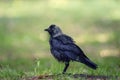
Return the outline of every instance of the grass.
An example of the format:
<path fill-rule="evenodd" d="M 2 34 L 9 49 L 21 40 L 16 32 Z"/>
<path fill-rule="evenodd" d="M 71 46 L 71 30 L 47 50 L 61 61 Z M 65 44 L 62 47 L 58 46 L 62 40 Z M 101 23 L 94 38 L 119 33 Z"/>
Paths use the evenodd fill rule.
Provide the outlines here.
<path fill-rule="evenodd" d="M 13 80 L 29 77 L 43 75 L 56 75 L 62 73 L 63 67 L 64 69 L 64 64 L 62 63 L 58 63 L 55 59 L 51 58 L 42 58 L 34 60 L 25 59 L 21 58 L 23 59 L 18 58 L 20 59 L 7 60 L 1 61 L 0 70 L 0 79 L 5 80 Z M 94 62 L 98 64 L 98 66 L 99 66 L 97 70 L 93 70 L 80 63 L 76 62 L 72 62 L 70 63 L 70 67 L 68 68 L 67 73 L 78 74 L 82 74 L 95 75 L 102 76 L 100 75 L 109 76 L 114 76 L 112 77 L 119 76 L 120 78 L 120 65 L 119 63 L 120 59 L 116 57 L 107 57 L 105 58 L 93 59 Z M 70 76 L 60 75 L 63 77 L 61 78 L 73 79 Z M 58 77 L 54 77 L 55 79 L 59 79 L 60 77 L 59 75 Z"/>
<path fill-rule="evenodd" d="M 99 67 L 97 70 L 93 70 L 89 68 L 82 64 L 75 62 L 71 62 L 70 66 L 67 72 L 72 74 L 76 73 L 85 74 L 97 75 L 114 76 L 120 76 L 120 63 L 119 65 L 120 59 L 120 36 L 119 38 L 120 31 L 120 27 L 119 29 L 120 23 L 120 5 L 119 7 L 120 1 L 118 0 L 94 0 L 90 1 L 86 0 L 73 0 L 75 1 L 69 0 L 61 0 L 59 1 L 53 0 L 3 0 L 1 1 L 0 2 L 0 79 L 5 80 L 16 80 L 20 79 L 24 77 L 29 77 L 38 75 L 43 74 L 58 74 L 62 72 L 64 65 L 65 64 L 59 63 L 50 55 L 48 41 L 48 37 L 47 33 L 44 32 L 44 29 L 48 27 L 49 25 L 54 23 L 55 24 L 59 25 L 65 34 L 68 34 L 73 37 L 77 45 L 79 45 L 83 50 L 93 61 L 99 65 Z M 61 75 L 61 76 L 65 76 L 63 78 L 70 80 L 72 78 L 67 76 Z M 55 77 L 55 79 L 62 79 L 58 77 Z"/>

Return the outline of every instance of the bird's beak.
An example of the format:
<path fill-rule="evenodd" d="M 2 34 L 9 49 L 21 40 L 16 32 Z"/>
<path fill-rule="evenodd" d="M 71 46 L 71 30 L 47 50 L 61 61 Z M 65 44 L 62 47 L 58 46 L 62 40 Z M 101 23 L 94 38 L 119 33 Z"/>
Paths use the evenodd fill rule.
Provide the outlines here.
<path fill-rule="evenodd" d="M 49 29 L 44 29 L 44 31 L 49 31 Z"/>

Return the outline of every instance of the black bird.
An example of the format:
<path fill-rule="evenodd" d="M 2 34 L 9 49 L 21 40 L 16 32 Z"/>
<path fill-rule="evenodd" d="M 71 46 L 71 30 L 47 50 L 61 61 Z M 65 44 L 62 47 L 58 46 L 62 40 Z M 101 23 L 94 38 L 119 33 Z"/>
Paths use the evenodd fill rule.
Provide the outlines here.
<path fill-rule="evenodd" d="M 65 63 L 65 65 L 64 69 L 62 73 L 65 73 L 69 65 L 70 60 L 71 61 L 75 61 L 80 62 L 84 64 L 93 69 L 96 69 L 97 67 L 97 65 L 90 60 L 84 53 L 81 49 L 81 48 L 76 45 L 71 37 L 67 35 L 62 33 L 61 29 L 57 26 L 53 24 L 51 25 L 50 25 L 48 29 L 45 29 L 46 32 L 47 30 L 50 35 L 50 39 L 49 41 L 50 45 L 50 49 L 52 54 L 57 60 Z"/>

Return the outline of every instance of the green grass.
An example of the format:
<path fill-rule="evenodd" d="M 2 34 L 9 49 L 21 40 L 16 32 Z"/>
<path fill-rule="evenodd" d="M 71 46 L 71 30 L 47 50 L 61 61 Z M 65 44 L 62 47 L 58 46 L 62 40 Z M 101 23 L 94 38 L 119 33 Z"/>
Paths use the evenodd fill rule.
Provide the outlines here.
<path fill-rule="evenodd" d="M 42 58 L 35 60 L 33 60 L 20 58 L 19 59 L 7 60 L 1 61 L 0 70 L 0 79 L 5 80 L 13 80 L 29 77 L 41 75 L 52 75 L 52 74 L 56 75 L 62 73 L 63 67 L 64 69 L 64 64 L 62 63 L 58 63 L 55 59 L 51 58 Z M 119 65 L 120 59 L 116 57 L 107 57 L 105 58 L 101 58 L 97 59 L 97 58 L 92 59 L 94 62 L 98 64 L 98 68 L 97 70 L 93 70 L 82 64 L 77 62 L 72 62 L 70 63 L 70 67 L 68 68 L 67 73 L 78 74 L 82 74 L 95 75 L 104 76 L 102 75 L 107 76 L 114 76 L 112 77 L 119 76 L 120 78 L 120 63 Z M 61 75 L 60 76 L 56 77 L 53 78 L 57 79 L 61 78 L 59 77 L 62 76 L 62 78 L 73 79 L 69 76 Z"/>

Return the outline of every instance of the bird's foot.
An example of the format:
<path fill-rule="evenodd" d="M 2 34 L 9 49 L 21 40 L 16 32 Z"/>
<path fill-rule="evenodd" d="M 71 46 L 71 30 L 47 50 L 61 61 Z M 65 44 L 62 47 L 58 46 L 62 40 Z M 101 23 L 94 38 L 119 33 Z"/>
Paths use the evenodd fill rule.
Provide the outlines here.
<path fill-rule="evenodd" d="M 63 74 L 65 74 L 64 70 L 62 73 Z"/>

